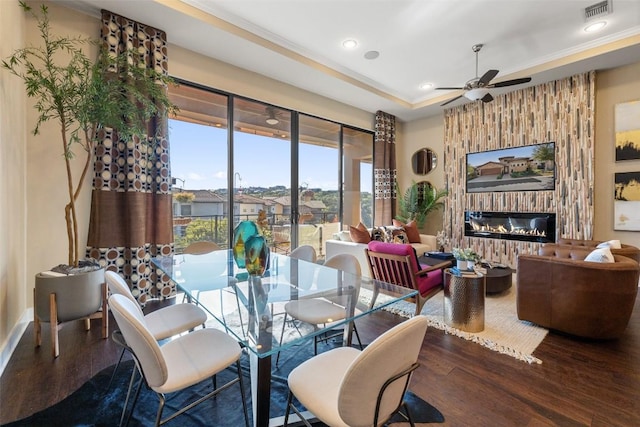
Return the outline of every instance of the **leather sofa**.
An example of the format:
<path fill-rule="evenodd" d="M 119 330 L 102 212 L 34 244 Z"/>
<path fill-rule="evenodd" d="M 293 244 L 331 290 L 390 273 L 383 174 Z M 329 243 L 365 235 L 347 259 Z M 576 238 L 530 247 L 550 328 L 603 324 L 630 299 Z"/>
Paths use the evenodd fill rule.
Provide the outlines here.
<path fill-rule="evenodd" d="M 633 310 L 638 288 L 640 272 L 639 264 L 633 259 L 615 254 L 613 263 L 601 263 L 584 261 L 591 249 L 549 244 L 541 247 L 537 255 L 519 254 L 517 261 L 517 313 L 520 320 L 529 321 L 544 327 L 581 337 L 597 339 L 610 339 L 620 337 L 626 328 Z"/>
<path fill-rule="evenodd" d="M 559 238 L 555 244 L 556 245 L 564 245 L 579 248 L 595 249 L 598 244 L 603 243 L 603 241 L 595 240 L 587 240 L 575 239 Z M 626 244 L 621 244 L 621 248 L 617 249 L 611 249 L 612 254 L 625 256 L 633 259 L 640 264 L 640 249 L 634 246 Z M 553 244 L 545 244 L 548 245 L 555 245 Z"/>

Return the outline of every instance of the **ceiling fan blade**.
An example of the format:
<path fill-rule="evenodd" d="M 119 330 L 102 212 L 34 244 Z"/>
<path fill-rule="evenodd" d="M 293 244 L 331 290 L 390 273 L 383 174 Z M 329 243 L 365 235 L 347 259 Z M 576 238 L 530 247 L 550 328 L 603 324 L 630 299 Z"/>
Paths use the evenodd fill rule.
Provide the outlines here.
<path fill-rule="evenodd" d="M 437 90 L 462 90 L 465 88 L 463 87 L 438 87 L 434 89 Z"/>
<path fill-rule="evenodd" d="M 451 100 L 444 102 L 446 103 L 441 104 L 441 106 L 444 106 L 457 100 L 463 96 L 464 95 L 460 95 L 456 97 L 451 99 Z"/>
<path fill-rule="evenodd" d="M 530 82 L 531 81 L 531 77 L 525 77 L 527 78 L 522 78 L 504 81 L 502 82 L 498 82 L 490 85 L 487 87 L 496 87 L 496 88 L 509 86 L 521 84 Z"/>
<path fill-rule="evenodd" d="M 481 101 L 485 103 L 490 102 L 494 99 L 492 95 L 489 93 L 487 93 L 482 99 L 481 97 Z"/>
<path fill-rule="evenodd" d="M 497 70 L 488 70 L 478 81 L 478 85 L 481 87 L 485 86 L 500 72 Z"/>

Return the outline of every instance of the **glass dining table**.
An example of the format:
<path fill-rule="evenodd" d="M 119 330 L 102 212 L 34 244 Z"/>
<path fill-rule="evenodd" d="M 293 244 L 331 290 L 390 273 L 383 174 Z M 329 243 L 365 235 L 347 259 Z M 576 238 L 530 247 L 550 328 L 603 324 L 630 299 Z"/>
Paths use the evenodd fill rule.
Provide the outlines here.
<path fill-rule="evenodd" d="M 233 336 L 247 350 L 250 360 L 253 421 L 254 426 L 265 427 L 279 424 L 270 413 L 272 356 L 304 341 L 338 328 L 343 330 L 343 345 L 351 345 L 353 321 L 416 294 L 414 290 L 359 276 L 311 262 L 296 259 L 272 252 L 269 258 L 269 267 L 262 276 L 251 276 L 236 265 L 231 250 L 221 250 L 199 255 L 184 254 L 152 258 L 153 264 L 172 279 L 189 300 L 199 304 L 214 319 L 217 326 Z M 281 307 L 289 301 L 310 298 L 338 298 L 345 303 L 346 317 L 337 321 L 327 320 L 327 324 L 312 328 L 296 328 L 296 333 L 280 333 L 274 330 L 274 317 L 281 316 Z M 374 292 L 385 294 L 385 298 L 376 298 L 374 306 L 369 305 Z M 283 332 L 287 322 L 281 323 Z"/>

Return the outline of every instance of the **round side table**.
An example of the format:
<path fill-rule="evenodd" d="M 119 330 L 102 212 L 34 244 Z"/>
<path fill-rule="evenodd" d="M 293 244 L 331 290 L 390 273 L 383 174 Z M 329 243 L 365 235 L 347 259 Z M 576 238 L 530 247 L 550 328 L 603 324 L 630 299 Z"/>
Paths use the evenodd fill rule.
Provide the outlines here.
<path fill-rule="evenodd" d="M 450 269 L 445 269 L 444 296 L 444 322 L 448 325 L 466 332 L 479 332 L 484 330 L 485 286 L 485 276 L 480 274 L 468 275 L 459 275 L 452 273 Z"/>

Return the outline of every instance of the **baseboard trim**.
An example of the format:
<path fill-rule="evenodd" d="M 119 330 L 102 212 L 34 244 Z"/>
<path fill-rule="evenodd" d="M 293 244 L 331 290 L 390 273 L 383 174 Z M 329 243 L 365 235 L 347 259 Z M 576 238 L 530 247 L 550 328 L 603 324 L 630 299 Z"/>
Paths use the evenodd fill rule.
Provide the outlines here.
<path fill-rule="evenodd" d="M 0 350 L 0 376 L 2 375 L 12 355 L 33 317 L 33 307 L 26 309 L 22 316 L 12 329 L 7 340 L 3 344 L 2 348 Z"/>

